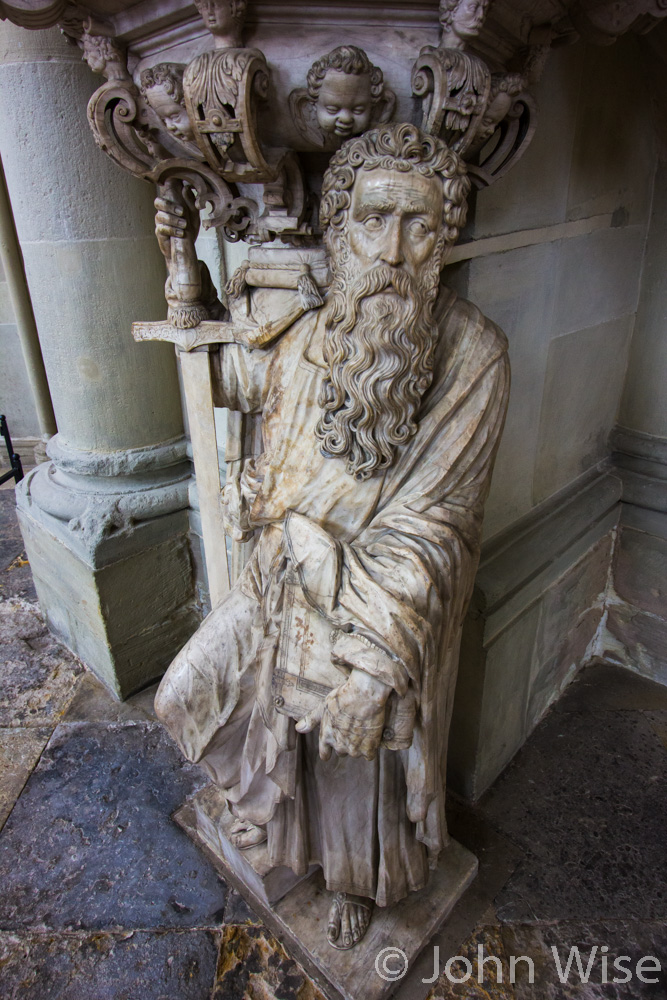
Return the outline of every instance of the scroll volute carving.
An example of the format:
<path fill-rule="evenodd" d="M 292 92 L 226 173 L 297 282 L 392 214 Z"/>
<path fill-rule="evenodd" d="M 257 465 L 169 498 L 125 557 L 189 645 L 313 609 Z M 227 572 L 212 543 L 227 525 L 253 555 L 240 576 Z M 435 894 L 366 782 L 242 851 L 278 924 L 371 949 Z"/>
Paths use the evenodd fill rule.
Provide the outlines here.
<path fill-rule="evenodd" d="M 336 48 L 315 62 L 308 73 L 306 87 L 293 90 L 289 99 L 292 117 L 299 133 L 308 146 L 329 150 L 337 149 L 346 139 L 363 133 L 372 125 L 388 122 L 394 113 L 396 97 L 393 91 L 385 85 L 382 70 L 372 64 L 365 52 L 356 46 L 345 45 Z"/>
<path fill-rule="evenodd" d="M 526 89 L 539 79 L 550 51 L 553 35 L 549 27 L 532 28 L 529 38 L 529 46 L 518 71 L 492 73 L 482 58 L 467 49 L 468 43 L 479 35 L 491 0 L 440 0 L 441 41 L 438 47 L 428 46 L 423 48 L 413 68 L 412 83 L 414 95 L 422 98 L 423 115 L 422 129 L 445 139 L 448 145 L 465 157 L 471 178 L 477 187 L 484 187 L 499 179 L 514 165 L 530 144 L 536 126 L 537 106 Z"/>
<path fill-rule="evenodd" d="M 195 142 L 208 164 L 229 181 L 253 183 L 275 179 L 277 171 L 264 154 L 258 138 L 257 119 L 257 104 L 268 96 L 269 70 L 264 54 L 258 49 L 242 47 L 242 33 L 247 0 L 195 0 L 204 24 L 213 37 L 214 48 L 198 56 L 187 66 L 183 79 L 184 99 Z"/>
<path fill-rule="evenodd" d="M 276 170 L 267 161 L 258 138 L 256 112 L 257 102 L 266 98 L 269 84 L 269 70 L 263 53 L 255 49 L 213 49 L 198 56 L 187 67 L 183 80 L 185 103 L 197 145 L 208 163 L 230 181 L 254 183 L 273 178 Z"/>
<path fill-rule="evenodd" d="M 441 39 L 439 47 L 427 46 L 423 48 L 413 68 L 412 87 L 414 95 L 423 99 L 422 128 L 429 133 L 442 136 L 451 148 L 462 154 L 470 147 L 482 122 L 491 91 L 491 73 L 483 60 L 466 50 L 466 43 L 478 34 L 482 26 L 490 0 L 441 0 L 440 7 Z"/>

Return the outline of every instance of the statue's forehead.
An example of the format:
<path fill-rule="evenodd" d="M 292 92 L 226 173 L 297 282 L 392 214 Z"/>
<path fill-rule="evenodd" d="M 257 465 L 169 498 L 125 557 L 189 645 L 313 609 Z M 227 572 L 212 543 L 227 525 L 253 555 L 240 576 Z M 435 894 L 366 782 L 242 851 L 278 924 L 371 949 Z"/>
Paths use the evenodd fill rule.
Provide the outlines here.
<path fill-rule="evenodd" d="M 371 86 L 370 77 L 367 73 L 359 74 L 346 73 L 335 69 L 328 69 L 321 86 L 319 97 L 324 103 L 328 97 L 334 97 L 339 100 L 357 99 L 362 98 L 369 99 L 371 95 Z"/>
<path fill-rule="evenodd" d="M 409 212 L 431 212 L 440 213 L 442 209 L 442 187 L 438 176 L 427 176 L 414 169 L 406 172 L 380 167 L 370 170 L 360 170 L 357 175 L 352 194 L 352 213 L 369 206 L 388 210 L 397 209 Z"/>

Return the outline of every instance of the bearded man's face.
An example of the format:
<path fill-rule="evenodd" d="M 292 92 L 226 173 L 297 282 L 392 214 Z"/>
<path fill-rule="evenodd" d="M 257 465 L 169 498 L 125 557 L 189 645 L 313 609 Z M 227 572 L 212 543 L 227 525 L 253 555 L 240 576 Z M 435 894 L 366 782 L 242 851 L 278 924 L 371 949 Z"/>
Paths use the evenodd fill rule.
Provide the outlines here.
<path fill-rule="evenodd" d="M 331 232 L 329 241 L 333 279 L 324 355 L 329 370 L 320 394 L 321 417 L 316 430 L 324 455 L 345 458 L 348 473 L 362 480 L 391 465 L 397 448 L 416 433 L 418 412 L 423 396 L 432 381 L 435 334 L 431 315 L 437 293 L 444 249 L 442 181 L 437 177 L 427 177 L 412 168 L 406 171 L 378 168 L 358 171 L 344 229 Z"/>

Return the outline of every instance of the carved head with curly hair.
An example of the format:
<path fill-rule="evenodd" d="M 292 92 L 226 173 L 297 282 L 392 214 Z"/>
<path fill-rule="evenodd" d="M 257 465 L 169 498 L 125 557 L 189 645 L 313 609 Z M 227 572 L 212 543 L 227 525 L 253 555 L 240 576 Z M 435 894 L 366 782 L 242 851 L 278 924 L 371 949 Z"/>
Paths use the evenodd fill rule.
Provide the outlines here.
<path fill-rule="evenodd" d="M 140 89 L 147 101 L 162 121 L 169 132 L 177 138 L 183 140 L 194 140 L 194 135 L 184 103 L 183 84 L 183 73 L 185 68 L 182 64 L 168 63 L 161 63 L 142 71 L 140 78 Z"/>
<path fill-rule="evenodd" d="M 315 105 L 317 121 L 324 133 L 332 133 L 342 138 L 346 138 L 363 133 L 372 121 L 374 108 L 382 101 L 385 90 L 382 70 L 372 64 L 364 51 L 356 46 L 345 45 L 336 48 L 313 64 L 307 75 L 307 86 L 308 96 Z"/>
<path fill-rule="evenodd" d="M 481 29 L 491 0 L 440 0 L 439 17 L 445 46 L 457 47 L 467 40 L 476 37 Z"/>
<path fill-rule="evenodd" d="M 323 184 L 320 217 L 331 259 L 332 281 L 323 354 L 328 369 L 319 400 L 322 412 L 316 431 L 324 455 L 344 458 L 349 475 L 365 479 L 392 464 L 396 450 L 415 434 L 422 397 L 431 384 L 437 331 L 432 316 L 447 248 L 455 242 L 466 217 L 466 201 L 470 186 L 463 161 L 438 138 L 425 134 L 411 124 L 381 126 L 349 141 L 333 156 Z"/>

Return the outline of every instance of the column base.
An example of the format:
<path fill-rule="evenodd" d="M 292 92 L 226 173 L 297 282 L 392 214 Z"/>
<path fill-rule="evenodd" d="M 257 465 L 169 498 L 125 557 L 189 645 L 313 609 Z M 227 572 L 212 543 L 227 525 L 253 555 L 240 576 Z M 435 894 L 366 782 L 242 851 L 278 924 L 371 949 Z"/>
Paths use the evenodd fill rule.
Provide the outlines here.
<path fill-rule="evenodd" d="M 117 697 L 123 699 L 160 677 L 201 621 L 201 613 L 195 601 L 193 568 L 189 539 L 188 503 L 189 463 L 184 460 L 184 445 L 160 455 L 172 461 L 170 466 L 143 468 L 132 476 L 127 469 L 114 470 L 121 475 L 101 476 L 72 474 L 48 462 L 29 473 L 16 489 L 18 515 L 40 605 L 51 629 L 86 664 Z"/>

